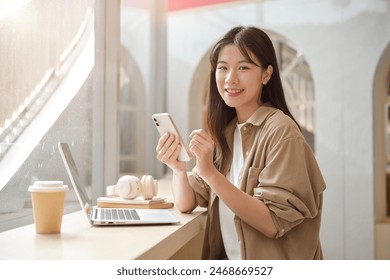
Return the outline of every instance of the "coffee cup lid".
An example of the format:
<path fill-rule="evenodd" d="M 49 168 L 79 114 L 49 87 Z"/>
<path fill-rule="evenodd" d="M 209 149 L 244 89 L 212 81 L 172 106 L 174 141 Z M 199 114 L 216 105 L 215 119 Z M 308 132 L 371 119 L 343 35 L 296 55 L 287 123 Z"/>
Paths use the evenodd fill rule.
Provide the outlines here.
<path fill-rule="evenodd" d="M 66 191 L 68 190 L 68 186 L 63 184 L 63 182 L 61 181 L 35 181 L 33 185 L 29 186 L 29 189 L 27 189 L 31 192 L 51 192 Z"/>

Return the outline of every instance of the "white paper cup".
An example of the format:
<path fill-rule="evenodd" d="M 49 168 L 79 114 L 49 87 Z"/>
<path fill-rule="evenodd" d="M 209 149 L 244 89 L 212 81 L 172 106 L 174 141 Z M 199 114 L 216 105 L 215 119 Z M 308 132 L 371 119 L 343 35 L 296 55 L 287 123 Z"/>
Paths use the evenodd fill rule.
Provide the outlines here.
<path fill-rule="evenodd" d="M 62 181 L 36 181 L 31 187 L 30 185 L 28 190 L 31 192 L 34 219 L 36 231 L 38 233 L 48 234 L 61 232 L 61 228 L 64 205 L 66 192 L 68 191 L 68 186 L 64 185 Z"/>

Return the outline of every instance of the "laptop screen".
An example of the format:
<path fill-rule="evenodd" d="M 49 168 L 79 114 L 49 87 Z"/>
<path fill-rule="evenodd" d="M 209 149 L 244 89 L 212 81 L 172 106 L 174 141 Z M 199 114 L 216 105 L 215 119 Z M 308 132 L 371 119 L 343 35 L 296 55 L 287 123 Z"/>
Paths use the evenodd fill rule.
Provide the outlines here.
<path fill-rule="evenodd" d="M 59 142 L 58 145 L 59 150 L 68 174 L 70 178 L 72 185 L 74 188 L 79 201 L 82 208 L 88 212 L 89 212 L 90 208 L 92 205 L 92 201 L 89 197 L 85 189 L 81 183 L 78 170 L 75 162 L 71 153 L 70 147 L 67 143 L 63 143 Z"/>

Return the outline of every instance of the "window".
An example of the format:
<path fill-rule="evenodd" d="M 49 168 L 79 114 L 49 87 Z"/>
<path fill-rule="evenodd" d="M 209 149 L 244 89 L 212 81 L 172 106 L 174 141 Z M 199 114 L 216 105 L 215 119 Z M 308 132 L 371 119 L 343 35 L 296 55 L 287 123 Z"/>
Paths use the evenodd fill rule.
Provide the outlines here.
<path fill-rule="evenodd" d="M 374 130 L 374 143 L 373 147 L 374 153 L 374 170 L 375 210 L 375 219 L 378 224 L 384 223 L 388 224 L 390 221 L 390 73 L 389 69 L 390 61 L 390 44 L 387 44 L 378 62 L 373 85 L 373 114 L 374 120 L 373 124 Z"/>
<path fill-rule="evenodd" d="M 83 181 L 87 185 L 91 185 L 92 177 L 92 155 L 93 137 L 96 137 L 94 118 L 97 110 L 94 91 L 94 57 L 95 43 L 94 20 L 95 10 L 94 1 L 90 0 L 55 1 L 47 0 L 1 1 L 0 30 L 2 40 L 0 44 L 0 96 L 2 101 L 0 107 L 0 231 L 32 222 L 30 195 L 26 189 L 36 180 L 61 180 L 70 185 L 57 148 L 57 142 L 61 141 L 70 143 L 77 158 Z M 79 210 L 74 194 L 70 191 L 67 196 L 66 211 Z"/>
<path fill-rule="evenodd" d="M 155 148 L 158 140 L 158 135 L 151 118 L 153 113 L 166 111 L 166 74 L 167 70 L 166 61 L 166 1 L 121 0 L 120 21 L 120 49 L 121 57 L 120 61 L 119 118 L 120 128 L 119 132 L 120 136 L 120 156 L 119 160 L 120 170 L 120 175 L 131 174 L 141 176 L 145 174 L 150 174 L 157 178 L 163 175 L 165 166 L 156 160 Z"/>
<path fill-rule="evenodd" d="M 150 35 L 150 23 L 151 17 L 149 1 L 121 1 L 121 47 L 120 52 L 121 56 L 120 71 L 119 119 L 120 127 L 120 155 L 119 162 L 121 175 L 130 174 L 139 174 L 146 173 L 146 141 L 147 137 L 146 128 L 150 120 L 148 116 L 146 100 L 150 81 L 149 77 Z"/>
<path fill-rule="evenodd" d="M 150 117 L 152 112 L 163 110 L 164 88 L 165 76 L 156 74 L 163 68 L 164 48 L 151 47 L 153 42 L 162 43 L 166 38 L 159 28 L 164 24 L 165 1 L 126 0 L 121 1 L 82 0 L 53 1 L 49 0 L 0 1 L 0 34 L 2 38 L 0 45 L 0 96 L 2 101 L 0 105 L 0 231 L 31 223 L 33 222 L 29 187 L 35 180 L 61 180 L 71 186 L 57 148 L 57 142 L 68 142 L 75 157 L 82 183 L 88 187 L 94 203 L 97 197 L 104 195 L 104 186 L 115 184 L 121 173 L 139 173 L 156 175 L 156 170 L 163 174 L 163 164 L 156 164 L 154 147 L 158 139 Z M 65 206 L 65 213 L 80 209 L 76 196 L 70 187 Z M 156 27 L 152 31 L 151 24 Z"/>
<path fill-rule="evenodd" d="M 289 42 L 285 39 L 273 34 L 272 38 L 276 51 L 287 104 L 292 114 L 296 119 L 300 125 L 303 133 L 310 146 L 311 146 L 314 151 L 314 137 L 315 133 L 314 112 L 314 85 L 309 66 L 301 52 Z"/>

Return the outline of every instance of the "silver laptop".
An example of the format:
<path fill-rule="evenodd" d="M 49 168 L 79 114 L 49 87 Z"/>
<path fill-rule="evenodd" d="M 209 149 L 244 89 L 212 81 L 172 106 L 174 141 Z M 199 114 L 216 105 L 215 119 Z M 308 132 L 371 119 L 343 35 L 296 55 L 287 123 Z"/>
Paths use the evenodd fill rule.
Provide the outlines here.
<path fill-rule="evenodd" d="M 80 183 L 78 170 L 72 155 L 68 144 L 59 142 L 58 146 L 61 156 L 73 187 L 80 203 L 81 207 L 87 215 L 87 217 L 92 225 L 129 225 L 152 224 L 170 224 L 179 222 L 178 218 L 167 209 L 141 209 L 119 208 L 106 208 L 92 207 L 92 201 L 86 191 L 86 187 L 81 184 Z"/>

